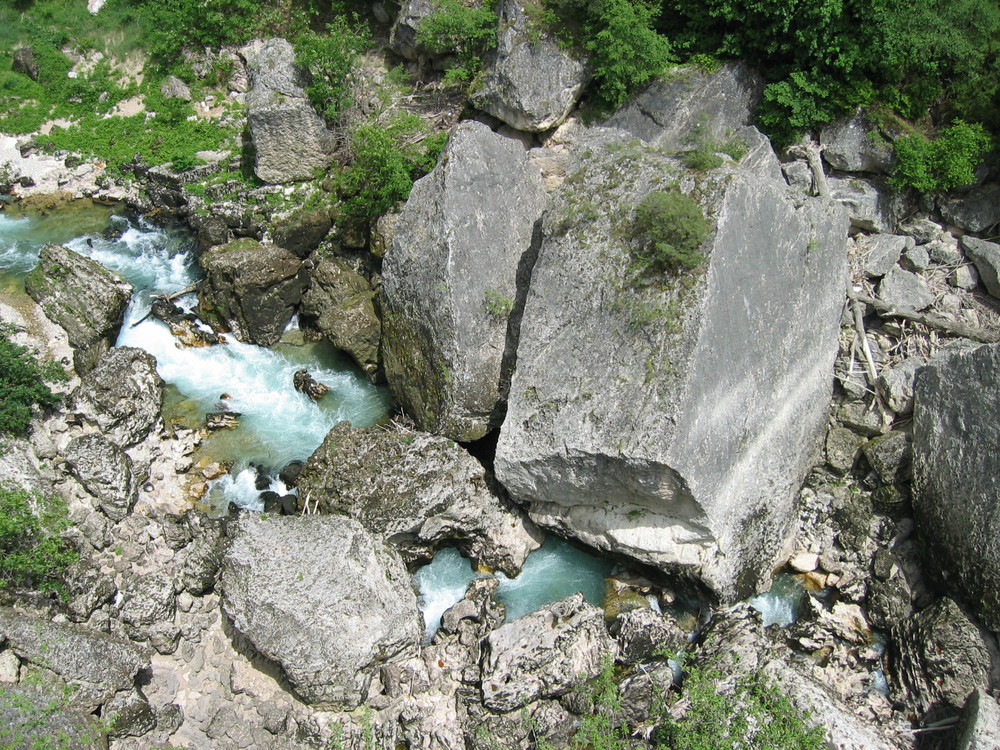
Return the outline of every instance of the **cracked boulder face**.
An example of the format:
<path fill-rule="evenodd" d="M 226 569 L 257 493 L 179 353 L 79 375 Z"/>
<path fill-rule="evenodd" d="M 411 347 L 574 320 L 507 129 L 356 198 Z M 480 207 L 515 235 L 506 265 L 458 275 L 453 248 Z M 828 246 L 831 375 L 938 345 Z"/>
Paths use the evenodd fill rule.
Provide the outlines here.
<path fill-rule="evenodd" d="M 417 654 L 423 627 L 409 576 L 398 554 L 373 537 L 355 520 L 340 516 L 265 516 L 245 512 L 231 526 L 232 540 L 224 561 L 222 577 L 223 610 L 236 628 L 260 653 L 278 664 L 299 696 L 306 702 L 353 710 L 365 699 L 371 681 L 385 663 Z"/>
<path fill-rule="evenodd" d="M 618 130 L 595 128 L 579 142 L 565 182 L 554 194 L 544 220 L 542 243 L 525 304 L 516 367 L 495 461 L 497 477 L 537 522 L 601 550 L 626 555 L 645 564 L 701 578 L 722 600 L 739 600 L 765 584 L 794 524 L 794 495 L 816 454 L 826 424 L 841 310 L 847 222 L 841 210 L 811 199 L 797 208 L 780 176 L 773 153 L 749 153 L 742 162 L 699 173 L 684 170 L 677 159 Z M 676 189 L 695 199 L 712 226 L 694 270 L 637 274 L 635 254 L 648 241 L 634 229 L 634 208 L 652 192 Z"/>
<path fill-rule="evenodd" d="M 394 398 L 423 430 L 464 442 L 479 439 L 499 423 L 499 410 L 510 374 L 523 295 L 533 259 L 535 226 L 546 204 L 539 170 L 529 162 L 520 143 L 495 134 L 479 122 L 464 122 L 455 128 L 436 168 L 416 183 L 396 226 L 392 245 L 384 258 L 382 294 L 384 368 Z"/>

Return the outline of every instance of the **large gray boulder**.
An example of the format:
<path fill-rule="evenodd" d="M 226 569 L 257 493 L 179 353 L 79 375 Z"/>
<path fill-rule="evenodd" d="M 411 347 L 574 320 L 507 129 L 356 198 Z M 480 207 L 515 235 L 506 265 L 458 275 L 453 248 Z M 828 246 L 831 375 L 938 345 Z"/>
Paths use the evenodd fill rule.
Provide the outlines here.
<path fill-rule="evenodd" d="M 507 712 L 524 706 L 539 698 L 560 696 L 599 674 L 606 659 L 615 659 L 616 645 L 608 633 L 602 610 L 585 602 L 582 595 L 578 593 L 504 625 L 487 635 L 483 665 L 482 694 L 484 705 L 495 711 Z"/>
<path fill-rule="evenodd" d="M 232 541 L 224 562 L 222 580 L 223 608 L 237 630 L 264 656 L 278 663 L 299 696 L 308 703 L 353 709 L 365 698 L 370 683 L 383 664 L 397 658 L 415 655 L 422 636 L 422 624 L 409 576 L 399 556 L 363 529 L 357 521 L 339 516 L 268 516 L 245 512 L 232 526 Z"/>
<path fill-rule="evenodd" d="M 344 421 L 332 430 L 308 461 L 298 479 L 299 498 L 314 499 L 321 511 L 344 513 L 359 521 L 368 531 L 399 547 L 409 558 L 445 542 L 454 543 L 473 561 L 513 576 L 518 573 L 528 554 L 540 545 L 540 533 L 521 514 L 505 506 L 491 489 L 483 466 L 464 449 L 448 439 L 420 432 L 392 431 L 381 428 L 354 429 Z"/>
<path fill-rule="evenodd" d="M 694 176 L 661 150 L 637 143 L 621 131 L 593 128 L 577 146 L 577 156 L 562 187 L 554 193 L 543 224 L 544 237 L 527 298 L 507 414 L 496 451 L 496 474 L 515 499 L 528 505 L 532 519 L 600 549 L 630 556 L 645 564 L 699 576 L 724 599 L 743 598 L 765 583 L 792 526 L 794 495 L 817 451 L 826 424 L 842 304 L 847 222 L 840 210 L 815 200 L 794 206 L 771 154 L 771 169 L 761 162 L 752 169 L 726 167 Z M 688 192 L 694 191 L 715 229 L 700 251 L 705 257 L 696 270 L 652 279 L 634 275 L 631 248 L 643 240 L 631 233 L 633 206 L 673 182 Z"/>
<path fill-rule="evenodd" d="M 928 544 L 927 551 L 937 570 L 947 573 L 972 608 L 988 627 L 1000 630 L 1000 520 L 997 515 L 997 500 L 1000 495 L 1000 427 L 996 417 L 1000 412 L 1000 344 L 940 353 L 917 372 L 914 390 L 913 429 L 913 507 L 918 529 Z"/>
<path fill-rule="evenodd" d="M 518 299 L 523 295 L 532 260 L 535 225 L 545 205 L 545 194 L 537 168 L 530 164 L 520 143 L 495 134 L 479 122 L 464 122 L 455 128 L 435 170 L 416 183 L 396 226 L 393 242 L 383 262 L 383 359 L 392 395 L 422 429 L 463 441 L 477 440 L 497 425 L 505 383 L 510 374 L 519 313 Z"/>
<path fill-rule="evenodd" d="M 122 449 L 99 433 L 92 433 L 72 439 L 65 450 L 67 461 L 73 472 L 89 492 L 96 497 L 102 510 L 112 521 L 120 521 L 129 513 L 135 501 L 138 487 L 131 460 Z"/>
<path fill-rule="evenodd" d="M 1000 222 L 1000 184 L 993 183 L 977 187 L 966 194 L 940 199 L 938 203 L 938 209 L 945 221 L 968 231 L 977 233 L 984 232 Z"/>
<path fill-rule="evenodd" d="M 332 161 L 335 139 L 307 99 L 305 88 L 308 83 L 307 74 L 295 65 L 295 54 L 291 44 L 285 39 L 274 38 L 266 40 L 254 40 L 240 50 L 248 72 L 251 88 L 247 98 L 247 119 L 255 153 L 255 174 L 266 183 L 283 183 L 312 179 L 317 171 L 325 170 Z"/>
<path fill-rule="evenodd" d="M 976 688 L 969 697 L 963 710 L 956 750 L 992 750 L 1000 746 L 1000 707 L 994 697 L 981 688 Z"/>
<path fill-rule="evenodd" d="M 102 434 L 122 448 L 127 448 L 145 439 L 159 420 L 163 401 L 163 382 L 157 373 L 155 357 L 142 350 L 128 347 L 115 347 L 106 354 L 99 365 L 86 375 L 69 399 L 68 408 L 81 419 L 99 428 Z"/>
<path fill-rule="evenodd" d="M 308 284 L 308 275 L 301 259 L 291 252 L 275 245 L 263 244 L 251 239 L 241 239 L 208 249 L 198 259 L 207 275 L 199 293 L 198 315 L 218 331 L 230 331 L 242 341 L 267 346 L 277 343 L 296 309 Z"/>
<path fill-rule="evenodd" d="M 401 3 L 399 12 L 390 32 L 389 45 L 393 52 L 408 60 L 415 61 L 431 52 L 417 41 L 418 33 L 422 20 L 432 13 L 436 6 L 431 0 L 406 0 Z"/>
<path fill-rule="evenodd" d="M 335 258 L 321 258 L 310 274 L 310 287 L 302 297 L 301 310 L 303 315 L 313 318 L 316 326 L 333 346 L 349 354 L 370 379 L 375 380 L 380 370 L 380 350 L 381 324 L 375 309 L 375 292 L 366 279 L 342 260 Z"/>
<path fill-rule="evenodd" d="M 563 122 L 575 105 L 589 77 L 585 62 L 564 48 L 548 32 L 536 30 L 536 24 L 529 20 L 520 0 L 503 0 L 499 5 L 500 27 L 496 49 L 488 62 L 481 82 L 472 97 L 472 103 L 480 109 L 500 119 L 518 130 L 540 132 L 557 126 Z"/>
<path fill-rule="evenodd" d="M 823 128 L 820 133 L 820 143 L 824 158 L 834 169 L 852 172 L 868 172 L 888 174 L 893 166 L 894 154 L 892 142 L 881 134 L 878 125 L 868 118 L 867 112 L 859 108 L 850 116 L 839 120 Z"/>
<path fill-rule="evenodd" d="M 25 290 L 41 307 L 48 318 L 66 330 L 69 341 L 74 350 L 74 361 L 77 371 L 82 374 L 90 370 L 113 344 L 122 323 L 124 314 L 132 293 L 132 286 L 96 262 L 58 245 L 48 245 L 41 250 L 38 265 L 25 279 Z"/>
<path fill-rule="evenodd" d="M 643 140 L 659 147 L 671 149 L 690 148 L 694 137 L 705 142 L 725 140 L 732 133 L 751 123 L 763 90 L 763 79 L 744 62 L 727 63 L 714 73 L 708 73 L 693 66 L 676 68 L 667 75 L 657 79 L 610 117 L 605 124 L 608 128 L 620 128 Z"/>
<path fill-rule="evenodd" d="M 73 702 L 75 706 L 91 711 L 109 699 L 118 691 L 132 688 L 136 677 L 140 671 L 149 669 L 150 659 L 148 652 L 125 639 L 83 627 L 56 623 L 7 608 L 0 608 L 0 639 L 4 639 L 8 647 L 23 660 L 52 671 L 68 683 L 78 687 Z"/>

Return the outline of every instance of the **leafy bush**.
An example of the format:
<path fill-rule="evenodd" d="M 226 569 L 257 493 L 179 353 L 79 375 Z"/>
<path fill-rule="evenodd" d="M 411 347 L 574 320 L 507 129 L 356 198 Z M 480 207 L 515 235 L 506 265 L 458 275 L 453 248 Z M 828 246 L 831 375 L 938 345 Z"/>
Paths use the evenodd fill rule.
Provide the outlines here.
<path fill-rule="evenodd" d="M 756 675 L 750 675 L 725 683 L 718 672 L 692 670 L 684 680 L 684 693 L 690 703 L 684 718 L 675 721 L 668 713 L 653 735 L 655 746 L 681 750 L 735 750 L 739 748 L 758 747 L 773 750 L 820 750 L 826 746 L 822 729 L 807 727 L 802 717 L 779 690 Z"/>
<path fill-rule="evenodd" d="M 697 249 L 709 237 L 712 227 L 697 202 L 675 189 L 668 192 L 653 192 L 646 196 L 638 206 L 633 226 L 634 236 L 641 241 L 641 247 L 632 252 L 643 271 L 659 271 L 682 268 L 694 268 L 705 258 Z"/>
<path fill-rule="evenodd" d="M 369 34 L 355 18 L 352 24 L 343 17 L 339 17 L 326 26 L 326 34 L 322 35 L 309 31 L 299 36 L 295 42 L 296 62 L 310 72 L 312 80 L 306 90 L 310 99 L 319 112 L 331 122 L 336 120 L 339 114 L 352 105 L 350 75 L 358 63 L 359 55 L 371 42 Z"/>
<path fill-rule="evenodd" d="M 981 125 L 968 123 L 958 120 L 950 127 L 943 129 L 935 140 L 931 140 L 920 134 L 912 134 L 898 139 L 895 144 L 895 152 L 897 161 L 892 179 L 894 186 L 902 188 L 909 187 L 926 194 L 943 192 L 958 186 L 970 184 L 974 181 L 974 170 L 991 146 L 991 139 Z"/>
<path fill-rule="evenodd" d="M 1 482 L 0 487 L 0 587 L 32 587 L 46 592 L 60 590 L 62 577 L 66 568 L 78 560 L 78 554 L 58 535 L 70 526 L 65 503 L 58 499 L 44 497 L 8 482 Z"/>
<path fill-rule="evenodd" d="M 439 54 L 453 54 L 456 59 L 446 75 L 446 83 L 455 83 L 471 80 L 481 67 L 482 56 L 496 45 L 497 15 L 488 7 L 476 8 L 465 5 L 458 0 L 435 0 L 435 10 L 421 21 L 417 34 L 418 43 Z"/>
<path fill-rule="evenodd" d="M 389 211 L 395 204 L 408 198 L 414 180 L 432 169 L 447 137 L 444 133 L 426 137 L 425 125 L 417 115 L 401 115 L 385 125 L 366 123 L 354 132 L 351 139 L 352 162 L 341 175 L 341 191 L 345 194 L 344 209 L 347 215 L 356 218 L 373 219 Z"/>
<path fill-rule="evenodd" d="M 56 362 L 41 363 L 23 346 L 14 344 L 10 339 L 15 330 L 7 324 L 0 324 L 0 433 L 19 435 L 26 432 L 31 418 L 32 406 L 52 407 L 59 403 L 60 396 L 52 392 L 46 383 L 66 380 L 66 374 Z"/>

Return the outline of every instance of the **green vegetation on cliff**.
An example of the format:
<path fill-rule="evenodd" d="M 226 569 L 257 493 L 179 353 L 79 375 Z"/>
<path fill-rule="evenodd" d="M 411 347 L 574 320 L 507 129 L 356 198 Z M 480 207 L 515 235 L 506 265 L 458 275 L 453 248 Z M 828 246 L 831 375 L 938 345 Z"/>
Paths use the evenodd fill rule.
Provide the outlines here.
<path fill-rule="evenodd" d="M 0 327 L 0 433 L 19 435 L 25 433 L 31 420 L 32 406 L 51 407 L 59 403 L 60 397 L 51 391 L 47 383 L 66 379 L 66 374 L 56 362 L 40 363 L 25 347 L 13 343 L 10 338 L 14 332 L 11 326 L 2 323 Z"/>
<path fill-rule="evenodd" d="M 0 487 L 0 587 L 25 587 L 37 589 L 44 592 L 60 590 L 65 569 L 80 557 L 59 535 L 70 526 L 65 503 L 57 498 L 49 498 L 27 490 L 8 482 L 1 482 Z"/>

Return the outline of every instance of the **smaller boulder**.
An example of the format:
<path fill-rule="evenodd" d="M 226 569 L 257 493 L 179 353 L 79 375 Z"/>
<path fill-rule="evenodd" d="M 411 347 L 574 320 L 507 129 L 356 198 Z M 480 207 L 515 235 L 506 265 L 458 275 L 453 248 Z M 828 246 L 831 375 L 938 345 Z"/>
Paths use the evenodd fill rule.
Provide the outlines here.
<path fill-rule="evenodd" d="M 911 438 L 908 433 L 898 430 L 894 430 L 871 440 L 863 446 L 863 451 L 866 458 L 879 477 L 880 481 L 884 484 L 905 483 L 909 481 L 912 457 Z"/>
<path fill-rule="evenodd" d="M 885 396 L 889 408 L 898 415 L 906 415 L 911 413 L 913 408 L 913 389 L 917 370 L 925 363 L 924 359 L 919 357 L 910 357 L 890 369 L 883 370 L 879 377 L 879 382 Z"/>
<path fill-rule="evenodd" d="M 293 374 L 293 385 L 296 390 L 303 393 L 314 401 L 318 401 L 329 392 L 329 387 L 315 380 L 309 372 L 305 369 L 300 369 Z"/>
<path fill-rule="evenodd" d="M 26 46 L 15 50 L 12 57 L 12 63 L 11 68 L 12 72 L 26 75 L 32 80 L 38 82 L 40 71 L 38 63 L 31 46 Z"/>
<path fill-rule="evenodd" d="M 191 92 L 187 84 L 176 76 L 170 75 L 165 79 L 161 85 L 160 90 L 161 95 L 166 99 L 177 98 L 189 103 L 192 99 Z"/>
<path fill-rule="evenodd" d="M 970 232 L 981 233 L 1000 222 L 1000 184 L 989 184 L 978 187 L 967 194 L 943 199 L 938 204 L 938 208 L 945 221 Z"/>
<path fill-rule="evenodd" d="M 883 278 L 878 288 L 878 299 L 893 309 L 898 310 L 921 311 L 934 303 L 934 295 L 925 281 L 916 274 L 896 266 Z"/>
<path fill-rule="evenodd" d="M 980 279 L 991 296 L 1000 298 L 1000 244 L 995 243 L 969 236 L 964 236 L 961 241 L 962 248 L 975 265 Z"/>
<path fill-rule="evenodd" d="M 878 133 L 878 126 L 871 121 L 863 110 L 859 109 L 852 115 L 835 122 L 823 128 L 820 134 L 820 143 L 823 150 L 823 157 L 834 169 L 852 172 L 868 172 L 888 174 L 893 166 L 894 154 L 892 142 Z"/>
<path fill-rule="evenodd" d="M 977 688 L 970 695 L 963 709 L 956 750 L 993 750 L 1000 746 L 1000 708 L 996 699 L 982 688 Z"/>
<path fill-rule="evenodd" d="M 862 254 L 862 261 L 866 275 L 871 278 L 876 278 L 884 276 L 896 266 L 903 252 L 915 245 L 912 237 L 900 235 L 882 234 L 874 234 L 866 236 L 859 240 L 859 249 Z"/>
<path fill-rule="evenodd" d="M 66 459 L 73 472 L 91 495 L 96 497 L 102 511 L 113 521 L 121 521 L 131 510 L 137 496 L 138 482 L 133 472 L 132 461 L 124 451 L 99 433 L 93 433 L 72 439 L 66 449 Z"/>
<path fill-rule="evenodd" d="M 121 326 L 124 314 L 132 293 L 132 286 L 96 262 L 58 245 L 47 245 L 40 252 L 38 265 L 25 279 L 25 290 L 40 306 L 48 318 L 66 330 L 70 344 L 74 349 L 74 361 L 78 372 L 82 374 L 93 368 L 112 344 Z"/>
<path fill-rule="evenodd" d="M 540 698 L 561 696 L 599 674 L 606 658 L 615 658 L 617 649 L 605 626 L 603 611 L 585 602 L 581 594 L 576 594 L 502 626 L 487 636 L 483 668 L 482 691 L 484 705 L 495 711 L 506 712 L 520 708 Z"/>

